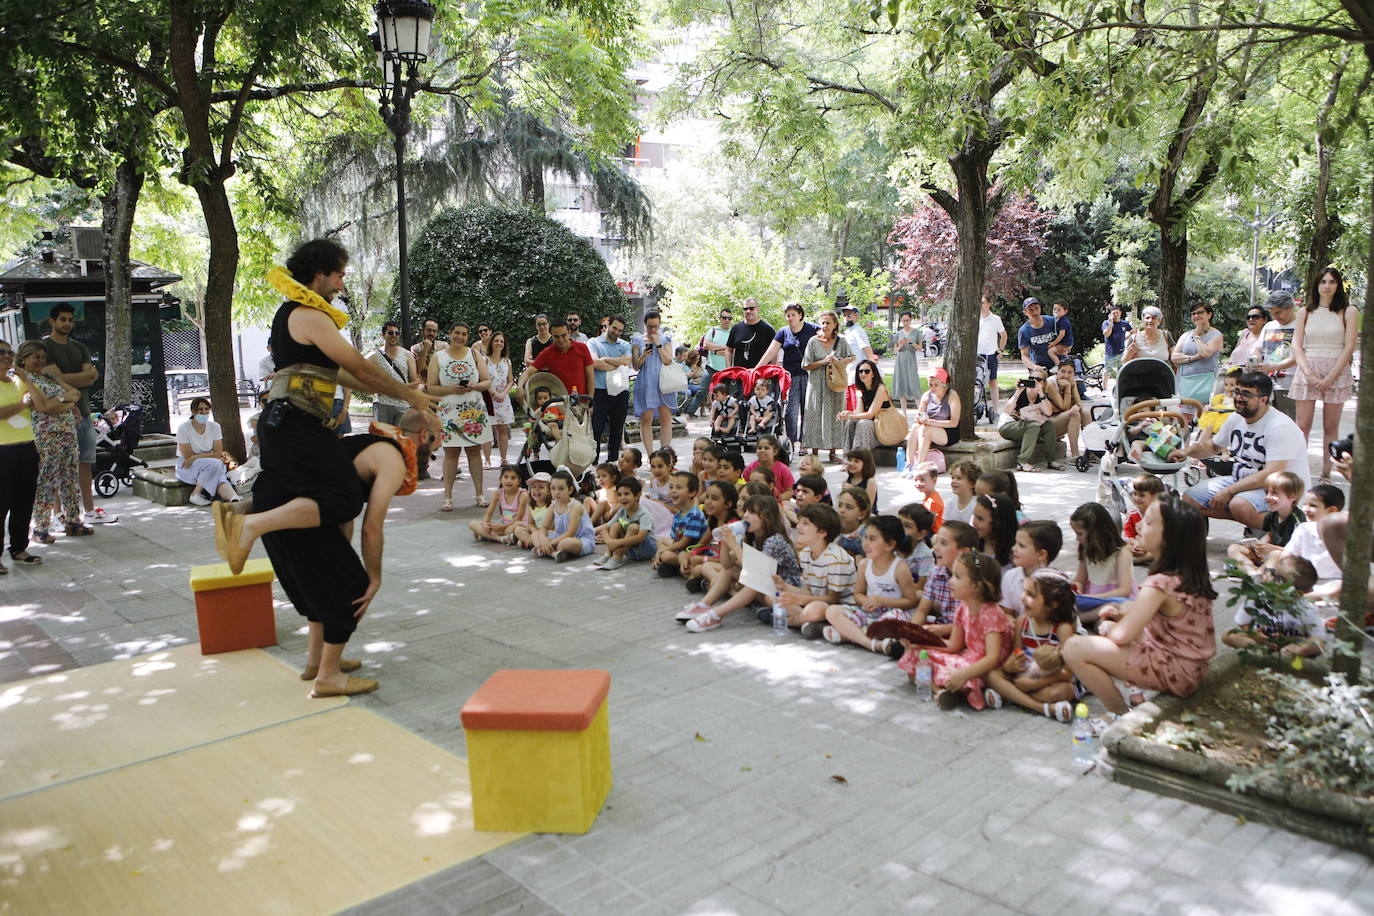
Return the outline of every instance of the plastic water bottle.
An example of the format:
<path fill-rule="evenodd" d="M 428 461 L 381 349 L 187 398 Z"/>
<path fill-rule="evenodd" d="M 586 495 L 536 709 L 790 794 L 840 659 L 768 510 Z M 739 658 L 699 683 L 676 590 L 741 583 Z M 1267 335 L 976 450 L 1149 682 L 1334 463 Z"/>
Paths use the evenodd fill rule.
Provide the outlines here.
<path fill-rule="evenodd" d="M 1094 753 L 1092 728 L 1088 720 L 1089 711 L 1086 704 L 1081 702 L 1076 705 L 1074 722 L 1072 728 L 1073 757 L 1075 764 L 1090 765 L 1094 759 Z"/>
<path fill-rule="evenodd" d="M 788 635 L 788 623 L 787 610 L 782 600 L 781 592 L 775 592 L 775 599 L 772 606 L 772 623 L 773 635 L 780 638 Z"/>
<path fill-rule="evenodd" d="M 896 464 L 899 471 L 904 471 L 906 468 L 906 451 L 904 445 L 899 445 L 896 450 Z"/>
<path fill-rule="evenodd" d="M 918 659 L 915 672 L 915 682 L 917 689 L 917 701 L 931 701 L 933 697 L 933 668 L 927 650 L 921 650 Z"/>

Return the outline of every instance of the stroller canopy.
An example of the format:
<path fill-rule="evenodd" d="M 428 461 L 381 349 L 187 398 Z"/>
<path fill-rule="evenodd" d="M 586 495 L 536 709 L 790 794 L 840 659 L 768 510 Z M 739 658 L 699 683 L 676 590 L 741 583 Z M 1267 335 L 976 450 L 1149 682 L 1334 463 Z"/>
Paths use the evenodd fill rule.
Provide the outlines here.
<path fill-rule="evenodd" d="M 1177 382 L 1172 366 L 1168 363 L 1155 358 L 1137 358 L 1123 365 L 1117 377 L 1116 386 L 1116 396 L 1118 412 L 1124 404 L 1151 398 L 1166 399 L 1175 397 Z"/>

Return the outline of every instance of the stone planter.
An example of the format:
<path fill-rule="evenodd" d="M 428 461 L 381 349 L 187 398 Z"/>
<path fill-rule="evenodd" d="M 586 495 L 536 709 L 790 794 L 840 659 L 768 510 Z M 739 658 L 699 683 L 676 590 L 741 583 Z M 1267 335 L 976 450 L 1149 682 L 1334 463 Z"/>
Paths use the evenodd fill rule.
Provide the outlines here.
<path fill-rule="evenodd" d="M 1238 794 L 1226 787 L 1227 779 L 1242 770 L 1199 753 L 1177 749 L 1140 736 L 1142 732 L 1190 707 L 1192 703 L 1236 677 L 1246 663 L 1237 653 L 1219 657 L 1196 695 L 1186 699 L 1162 695 L 1119 719 L 1102 737 L 1112 766 L 1112 776 L 1117 782 L 1172 797 L 1374 856 L 1374 802 L 1307 786 L 1280 778 L 1262 778 L 1253 789 Z M 1322 666 L 1312 664 L 1304 675 L 1316 677 Z"/>

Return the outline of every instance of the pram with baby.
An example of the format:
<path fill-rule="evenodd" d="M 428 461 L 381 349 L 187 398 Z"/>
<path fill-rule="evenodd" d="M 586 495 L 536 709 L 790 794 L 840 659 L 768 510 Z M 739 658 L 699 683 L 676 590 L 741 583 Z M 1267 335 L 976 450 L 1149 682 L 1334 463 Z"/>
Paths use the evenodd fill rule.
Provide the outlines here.
<path fill-rule="evenodd" d="M 1159 359 L 1139 358 L 1123 365 L 1116 381 L 1114 411 L 1110 416 L 1094 422 L 1082 432 L 1085 449 L 1101 452 L 1098 481 L 1098 501 L 1124 516 L 1129 508 L 1133 489 L 1131 478 L 1142 472 L 1161 478 L 1166 487 L 1180 492 L 1199 481 L 1204 473 L 1193 463 L 1166 460 L 1169 455 L 1189 441 L 1194 432 L 1195 416 L 1181 408 L 1189 407 L 1200 413 L 1204 406 L 1198 400 L 1176 396 L 1177 381 L 1172 365 Z"/>
<path fill-rule="evenodd" d="M 755 450 L 760 435 L 774 435 L 783 446 L 783 454 L 790 453 L 790 444 L 785 437 L 784 424 L 792 376 L 782 367 L 775 364 L 756 368 L 732 367 L 716 372 L 711 381 L 712 387 L 723 383 L 731 388 L 731 396 L 738 399 L 740 404 L 735 423 L 728 432 L 718 432 L 713 428 L 710 438 L 717 444 L 732 451 L 746 452 Z M 749 401 L 759 380 L 767 380 L 772 390 L 773 404 L 770 421 L 762 427 L 750 427 Z"/>
<path fill-rule="evenodd" d="M 591 432 L 591 399 L 582 395 L 571 395 L 556 375 L 546 372 L 534 372 L 523 386 L 527 418 L 527 436 L 516 463 L 524 485 L 533 473 L 551 473 L 560 468 L 568 470 L 577 482 L 579 491 L 583 496 L 595 493 L 596 483 L 592 467 L 597 457 L 597 446 Z"/>
<path fill-rule="evenodd" d="M 92 468 L 92 478 L 94 491 L 105 499 L 116 495 L 121 484 L 131 487 L 133 483 L 132 472 L 134 468 L 147 466 L 146 462 L 138 458 L 134 453 L 141 439 L 143 420 L 143 408 L 138 403 L 130 403 L 106 412 L 101 419 L 107 428 L 100 431 L 96 446 L 96 458 Z M 116 415 L 114 425 L 108 424 L 111 415 Z"/>

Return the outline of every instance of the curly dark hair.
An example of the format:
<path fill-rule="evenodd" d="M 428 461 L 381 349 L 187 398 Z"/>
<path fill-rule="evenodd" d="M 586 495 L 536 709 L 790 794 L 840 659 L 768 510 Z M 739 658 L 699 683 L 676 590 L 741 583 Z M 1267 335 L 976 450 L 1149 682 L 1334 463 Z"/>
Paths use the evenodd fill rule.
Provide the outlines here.
<path fill-rule="evenodd" d="M 297 282 L 308 285 L 320 274 L 328 275 L 343 269 L 349 261 L 348 251 L 334 240 L 317 238 L 303 244 L 295 250 L 286 263 L 287 269 Z"/>

